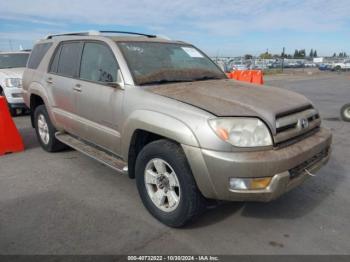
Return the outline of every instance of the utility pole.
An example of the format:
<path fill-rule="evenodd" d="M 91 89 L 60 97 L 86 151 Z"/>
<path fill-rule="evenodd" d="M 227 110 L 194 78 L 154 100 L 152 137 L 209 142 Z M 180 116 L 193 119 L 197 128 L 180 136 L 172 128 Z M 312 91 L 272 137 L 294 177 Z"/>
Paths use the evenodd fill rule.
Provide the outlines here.
<path fill-rule="evenodd" d="M 13 47 L 12 42 L 9 38 L 9 44 L 11 51 L 13 51 Z"/>
<path fill-rule="evenodd" d="M 282 56 L 282 74 L 284 70 L 284 63 L 285 51 L 285 47 L 283 47 Z"/>

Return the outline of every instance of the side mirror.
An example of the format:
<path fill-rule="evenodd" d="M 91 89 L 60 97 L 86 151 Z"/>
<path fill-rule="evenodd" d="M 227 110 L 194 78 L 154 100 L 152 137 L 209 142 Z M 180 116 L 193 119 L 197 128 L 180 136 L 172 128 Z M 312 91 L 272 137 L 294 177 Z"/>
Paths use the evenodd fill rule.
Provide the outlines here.
<path fill-rule="evenodd" d="M 123 89 L 124 83 L 123 78 L 121 72 L 120 68 L 119 70 L 118 68 L 117 74 L 117 78 L 116 82 L 110 82 L 104 83 L 107 85 L 114 88 Z"/>
<path fill-rule="evenodd" d="M 121 85 L 119 83 L 115 82 L 109 82 L 105 83 L 106 85 L 114 88 L 122 89 Z"/>

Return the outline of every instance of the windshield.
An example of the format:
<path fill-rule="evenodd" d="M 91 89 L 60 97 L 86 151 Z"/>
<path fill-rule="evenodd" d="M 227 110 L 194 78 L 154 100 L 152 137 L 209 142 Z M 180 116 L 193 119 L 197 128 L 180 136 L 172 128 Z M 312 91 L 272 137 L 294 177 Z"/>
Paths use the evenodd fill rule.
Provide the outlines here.
<path fill-rule="evenodd" d="M 0 54 L 0 69 L 9 68 L 15 68 L 26 67 L 26 65 L 29 55 L 28 53 L 19 54 L 15 53 L 17 54 Z"/>
<path fill-rule="evenodd" d="M 150 42 L 120 42 L 118 44 L 122 51 L 134 78 L 135 83 L 139 85 L 147 85 L 174 82 L 179 82 L 196 81 L 214 79 L 221 79 L 226 78 L 225 74 L 206 56 L 197 49 L 192 46 L 179 44 Z"/>

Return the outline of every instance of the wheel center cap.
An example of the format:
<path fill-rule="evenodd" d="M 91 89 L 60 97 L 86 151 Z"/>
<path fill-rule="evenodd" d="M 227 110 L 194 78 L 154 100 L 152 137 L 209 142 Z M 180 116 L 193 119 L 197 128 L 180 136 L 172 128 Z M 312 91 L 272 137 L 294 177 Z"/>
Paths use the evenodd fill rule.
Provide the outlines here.
<path fill-rule="evenodd" d="M 158 188 L 159 187 L 161 189 L 167 189 L 169 186 L 169 180 L 163 175 L 161 176 L 157 179 Z"/>

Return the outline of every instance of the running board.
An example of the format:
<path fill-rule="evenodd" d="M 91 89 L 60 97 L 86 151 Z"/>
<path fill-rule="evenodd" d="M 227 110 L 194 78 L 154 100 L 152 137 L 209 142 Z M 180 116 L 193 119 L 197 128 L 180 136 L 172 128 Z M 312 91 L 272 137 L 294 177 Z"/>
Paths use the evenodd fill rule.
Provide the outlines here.
<path fill-rule="evenodd" d="M 100 149 L 89 144 L 70 135 L 66 133 L 56 132 L 55 136 L 59 141 L 84 154 L 96 160 L 117 171 L 123 174 L 127 174 L 128 171 L 126 162 L 119 158 Z"/>

